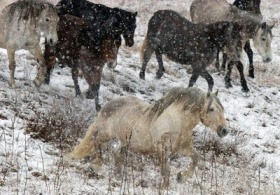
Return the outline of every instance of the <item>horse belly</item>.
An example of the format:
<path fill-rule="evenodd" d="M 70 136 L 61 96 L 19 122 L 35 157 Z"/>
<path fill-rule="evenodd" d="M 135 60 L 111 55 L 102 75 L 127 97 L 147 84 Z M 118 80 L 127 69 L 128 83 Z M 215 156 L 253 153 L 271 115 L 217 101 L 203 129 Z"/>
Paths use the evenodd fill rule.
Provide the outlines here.
<path fill-rule="evenodd" d="M 178 63 L 187 65 L 191 63 L 193 60 L 194 55 L 192 43 L 191 41 L 181 41 L 184 39 L 179 39 L 176 37 L 173 38 L 175 39 L 172 39 L 164 45 L 162 45 L 162 53 L 169 59 L 173 61 Z"/>

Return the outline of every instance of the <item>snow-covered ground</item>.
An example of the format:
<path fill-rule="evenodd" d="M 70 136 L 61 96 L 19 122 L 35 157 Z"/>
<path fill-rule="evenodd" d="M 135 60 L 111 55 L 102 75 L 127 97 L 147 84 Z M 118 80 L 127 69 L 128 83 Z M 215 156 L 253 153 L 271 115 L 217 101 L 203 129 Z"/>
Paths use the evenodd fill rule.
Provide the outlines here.
<path fill-rule="evenodd" d="M 223 75 L 212 73 L 215 82 L 214 90 L 219 89 L 219 97 L 225 108 L 225 112 L 230 130 L 230 134 L 222 140 L 218 138 L 202 125 L 195 128 L 193 136 L 195 146 L 202 157 L 194 177 L 184 184 L 177 184 L 176 175 L 178 171 L 188 166 L 189 158 L 178 157 L 172 163 L 170 190 L 163 190 L 159 187 L 160 177 L 159 168 L 152 159 L 136 156 L 131 156 L 129 162 L 133 162 L 134 169 L 129 166 L 125 166 L 124 176 L 120 179 L 114 174 L 110 152 L 106 155 L 108 162 L 103 166 L 100 175 L 93 175 L 88 168 L 88 162 L 70 163 L 63 161 L 63 156 L 75 143 L 69 143 L 69 147 L 59 145 L 65 141 L 47 142 L 33 138 L 26 131 L 34 118 L 43 121 L 55 121 L 55 123 L 67 123 L 63 131 L 71 133 L 75 127 L 79 131 L 78 135 L 82 136 L 96 115 L 94 101 L 75 97 L 70 69 L 56 67 L 52 75 L 50 85 L 44 85 L 40 88 L 33 87 L 32 81 L 35 77 L 37 64 L 28 52 L 21 50 L 16 53 L 17 66 L 15 75 L 17 88 L 12 90 L 8 84 L 9 73 L 6 50 L 0 48 L 0 194 L 130 194 L 265 194 L 280 194 L 280 66 L 280 41 L 279 12 L 280 2 L 276 0 L 261 1 L 261 11 L 269 23 L 277 22 L 273 30 L 273 61 L 267 64 L 263 63 L 261 57 L 254 51 L 255 79 L 246 78 L 250 89 L 250 97 L 245 96 L 242 92 L 237 71 L 233 71 L 233 88 L 225 89 Z M 159 81 L 154 78 L 157 67 L 155 57 L 149 62 L 145 81 L 139 79 L 140 62 L 139 49 L 146 33 L 148 21 L 152 14 L 159 9 L 171 9 L 176 10 L 189 18 L 189 8 L 192 0 L 149 0 L 140 1 L 118 0 L 97 0 L 96 3 L 102 3 L 112 7 L 116 6 L 133 11 L 138 11 L 135 45 L 131 48 L 121 47 L 118 57 L 118 65 L 113 72 L 105 66 L 100 93 L 101 104 L 121 95 L 134 95 L 151 103 L 159 98 L 170 88 L 176 86 L 186 87 L 190 77 L 186 72 L 186 68 L 165 58 L 164 63 L 167 72 Z M 200 77 L 195 85 L 207 90 L 207 82 Z M 86 91 L 87 85 L 84 79 L 79 79 L 82 92 Z M 243 58 L 246 76 L 248 67 L 248 60 L 244 53 Z M 4 1 L 0 0 L 0 8 Z M 43 112 L 47 115 L 38 115 Z"/>

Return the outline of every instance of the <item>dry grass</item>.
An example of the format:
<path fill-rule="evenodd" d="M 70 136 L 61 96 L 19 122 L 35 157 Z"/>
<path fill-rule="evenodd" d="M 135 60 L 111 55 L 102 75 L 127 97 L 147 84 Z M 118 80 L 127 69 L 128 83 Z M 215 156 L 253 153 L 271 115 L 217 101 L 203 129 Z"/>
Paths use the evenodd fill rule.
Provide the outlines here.
<path fill-rule="evenodd" d="M 79 138 L 83 137 L 85 131 L 91 122 L 93 111 L 86 109 L 74 104 L 70 101 L 58 101 L 53 103 L 49 109 L 42 111 L 36 109 L 32 111 L 34 111 L 34 115 L 30 117 L 27 121 L 26 132 L 30 134 L 33 138 L 42 140 L 46 142 L 51 142 L 55 145 L 63 148 L 67 148 L 76 144 Z"/>

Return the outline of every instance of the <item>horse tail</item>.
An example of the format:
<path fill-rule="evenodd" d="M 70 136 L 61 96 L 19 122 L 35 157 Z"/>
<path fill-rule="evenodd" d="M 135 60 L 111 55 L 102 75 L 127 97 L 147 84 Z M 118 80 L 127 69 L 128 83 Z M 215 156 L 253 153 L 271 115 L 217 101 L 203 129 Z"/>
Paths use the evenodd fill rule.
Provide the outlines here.
<path fill-rule="evenodd" d="M 141 62 L 143 62 L 145 50 L 146 50 L 148 42 L 147 41 L 147 36 L 145 37 L 140 50 Z"/>
<path fill-rule="evenodd" d="M 80 143 L 80 144 L 75 147 L 73 151 L 66 155 L 66 160 L 75 161 L 79 160 L 86 156 L 90 154 L 94 154 L 95 152 L 96 151 L 93 137 L 97 132 L 96 124 L 94 123 L 92 123 L 89 127 L 84 138 L 83 139 Z"/>

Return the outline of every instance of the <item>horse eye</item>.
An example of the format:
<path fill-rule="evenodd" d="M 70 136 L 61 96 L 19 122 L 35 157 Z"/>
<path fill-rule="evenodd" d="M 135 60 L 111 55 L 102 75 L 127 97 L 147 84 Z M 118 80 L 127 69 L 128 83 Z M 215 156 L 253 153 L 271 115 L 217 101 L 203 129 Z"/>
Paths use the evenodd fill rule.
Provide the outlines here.
<path fill-rule="evenodd" d="M 266 39 L 265 38 L 261 38 L 262 41 L 266 41 Z"/>
<path fill-rule="evenodd" d="M 208 108 L 210 109 L 207 111 L 212 112 L 214 111 L 214 108 Z"/>
<path fill-rule="evenodd" d="M 46 18 L 46 22 L 49 22 L 49 20 L 50 19 Z"/>

